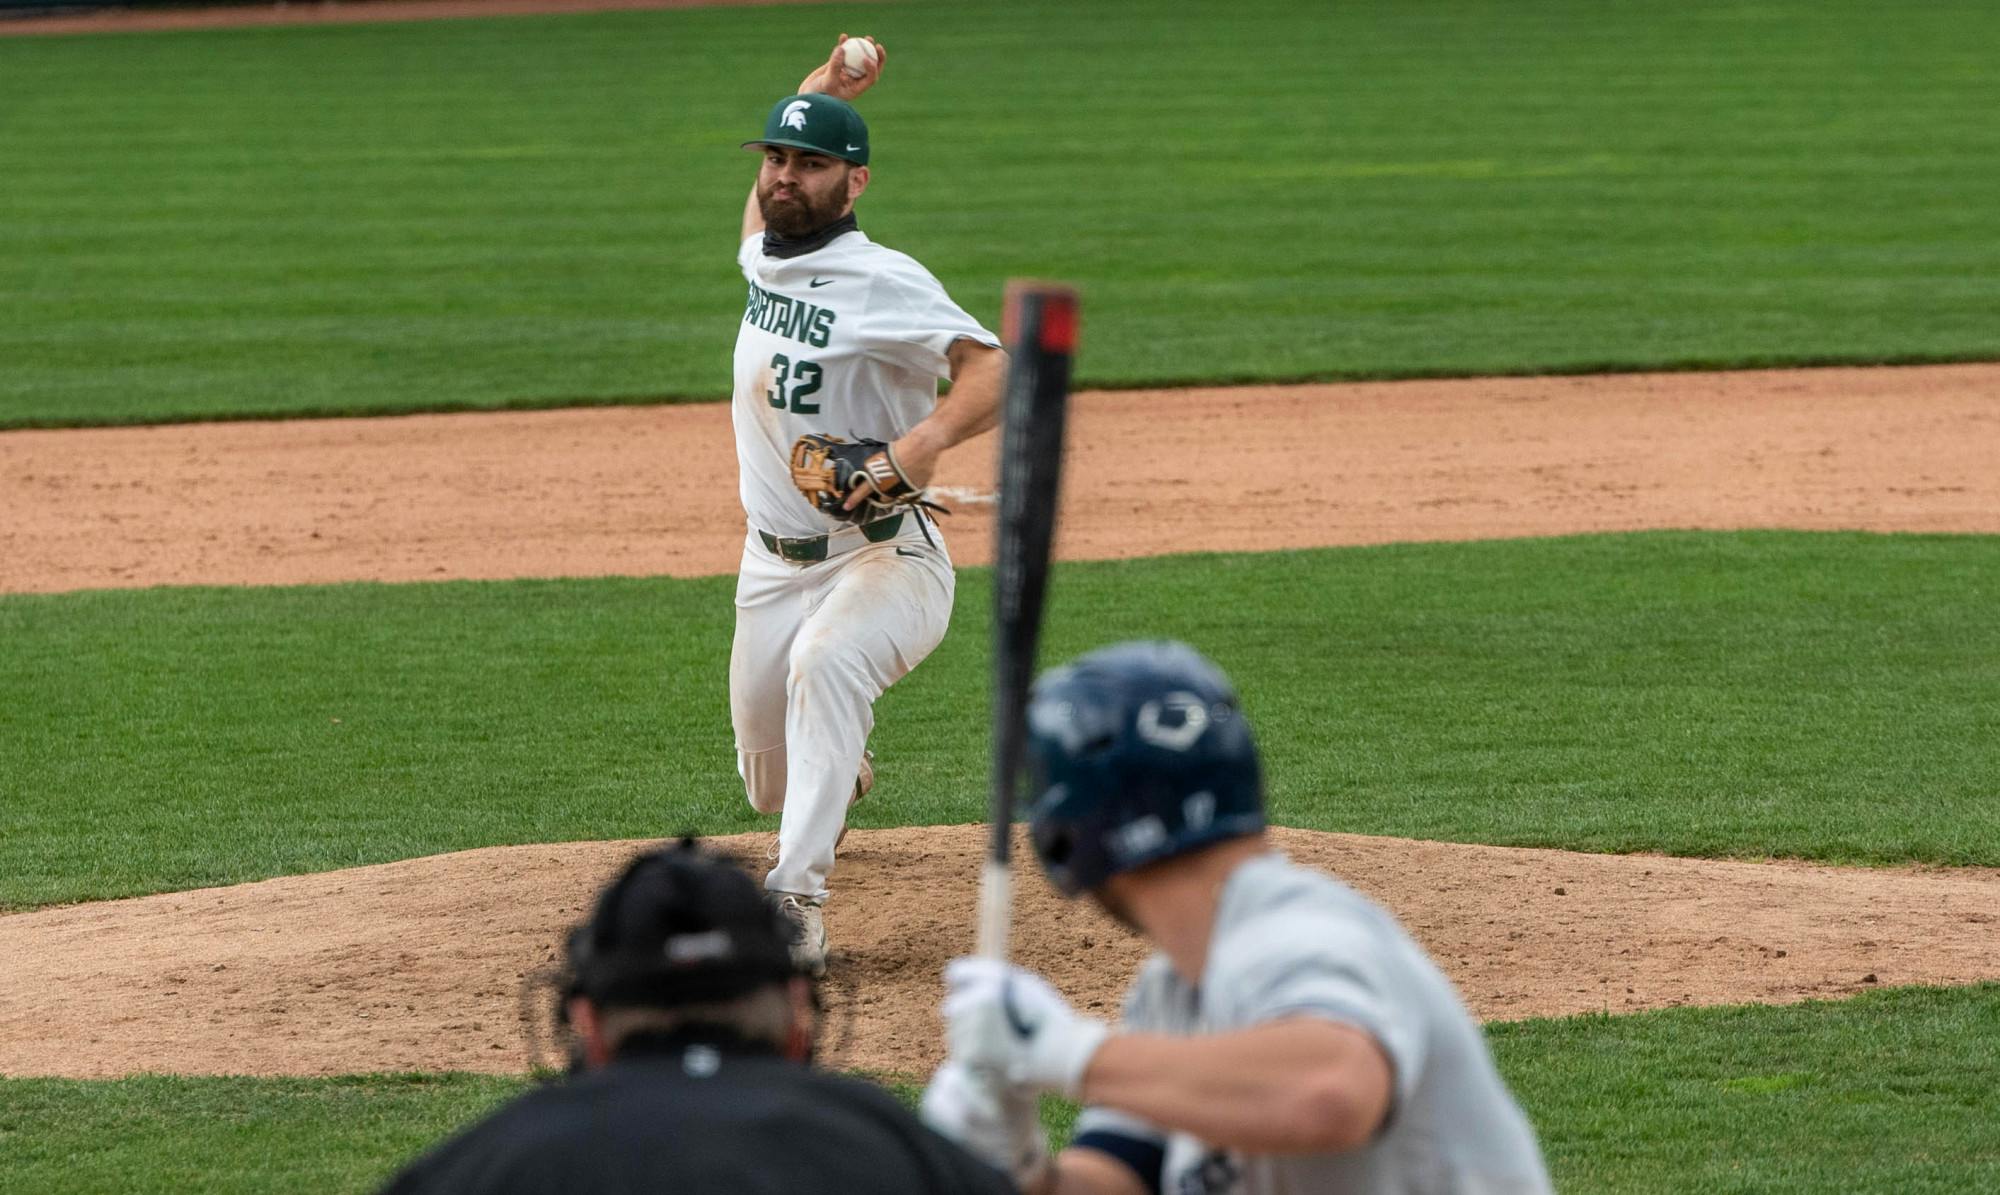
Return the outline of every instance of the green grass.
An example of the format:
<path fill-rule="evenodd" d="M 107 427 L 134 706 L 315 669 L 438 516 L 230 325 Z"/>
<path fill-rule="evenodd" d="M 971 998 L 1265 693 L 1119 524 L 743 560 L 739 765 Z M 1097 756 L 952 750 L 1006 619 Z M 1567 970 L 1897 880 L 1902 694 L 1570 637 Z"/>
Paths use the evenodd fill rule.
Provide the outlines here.
<path fill-rule="evenodd" d="M 306 1079 L 148 1075 L 116 1080 L 0 1079 L 0 1190 L 70 1195 L 183 1191 L 228 1195 L 305 1190 L 324 1192 L 373 1190 L 402 1163 L 532 1085 L 527 1078 L 451 1073 L 406 1073 Z M 1053 1097 L 1043 1107 L 1052 1140 L 1068 1139 L 1078 1108 Z M 921 1095 L 922 1083 L 887 1077 L 877 1080 L 913 1108 Z"/>
<path fill-rule="evenodd" d="M 1968 1191 L 2000 1184 L 2000 1105 L 1992 1100 L 1991 1077 L 2000 1067 L 2000 985 L 1958 989 L 1893 989 L 1846 1000 L 1776 1008 L 1736 1007 L 1530 1021 L 1488 1027 L 1497 1060 L 1535 1123 L 1559 1188 L 1567 1192 Z M 521 1080 L 451 1075 L 272 1080 L 151 1077 L 114 1081 L 0 1080 L 0 1188 L 67 1195 L 90 1192 L 368 1190 L 415 1153 L 524 1086 Z M 1052 1099 L 1043 1108 L 1054 1142 L 1067 1140 L 1075 1108 Z M 912 1103 L 920 1088 L 905 1081 L 890 1088 Z"/>
<path fill-rule="evenodd" d="M 154 1192 L 201 1192 L 205 1195 L 249 1195 L 266 1192 L 364 1192 L 376 1188 L 400 1163 L 520 1090 L 524 1081 L 486 1076 L 405 1074 L 316 1079 L 201 1078 L 150 1076 L 110 1081 L 0 1079 L 0 1190 L 48 1195 L 137 1195 Z"/>
<path fill-rule="evenodd" d="M 1958 989 L 1894 989 L 1846 1000 L 1769 1008 L 1751 1006 L 1520 1022 L 1488 1027 L 1497 1060 L 1539 1129 L 1559 1190 L 1580 1192 L 1704 1192 L 1804 1191 L 1959 1192 L 2000 1187 L 2000 1103 L 1993 1099 L 1993 1076 L 2000 1071 L 2000 984 Z"/>
<path fill-rule="evenodd" d="M 1777 533 L 1657 534 L 1067 564 L 1057 573 L 1045 660 L 1121 638 L 1172 634 L 1210 651 L 1239 681 L 1268 759 L 1274 818 L 1287 825 L 1449 840 L 1687 854 L 2000 864 L 2000 538 Z M 313 871 L 483 845 L 757 828 L 735 777 L 725 693 L 730 578 L 90 592 L 0 599 L 0 907 L 99 898 Z M 882 791 L 855 815 L 863 826 L 981 821 L 987 777 L 988 575 L 967 570 L 952 632 L 936 654 L 878 704 Z"/>
<path fill-rule="evenodd" d="M 878 155 L 863 226 L 930 265 L 975 314 L 992 321 L 1005 276 L 1063 276 L 1088 293 L 1081 380 L 1104 384 L 1982 358 L 2000 355 L 1989 284 L 2000 263 L 1988 213 L 2000 176 L 2000 88 L 1985 58 L 2000 34 L 2000 7 L 1960 0 L 1905 7 L 1851 0 L 1613 4 L 1566 0 L 1347 3 L 1021 0 L 1017 3 L 741 9 L 0 41 L 0 426 L 722 397 L 741 290 L 731 253 L 752 162 L 735 147 L 841 29 L 874 31 L 891 49 L 890 79 L 865 101 Z"/>

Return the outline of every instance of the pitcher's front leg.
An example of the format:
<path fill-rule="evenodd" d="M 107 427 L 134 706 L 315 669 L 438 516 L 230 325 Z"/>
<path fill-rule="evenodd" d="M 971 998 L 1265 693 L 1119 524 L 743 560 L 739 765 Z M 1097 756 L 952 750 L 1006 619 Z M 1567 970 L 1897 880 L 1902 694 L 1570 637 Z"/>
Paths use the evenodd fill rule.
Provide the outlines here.
<path fill-rule="evenodd" d="M 863 549 L 842 561 L 843 571 L 824 602 L 808 617 L 792 647 L 785 730 L 789 767 L 777 865 L 766 878 L 766 889 L 821 903 L 828 895 L 826 883 L 874 720 L 873 701 L 935 649 L 948 625 L 955 582 L 947 558 L 927 548 L 910 549 L 893 541 Z"/>

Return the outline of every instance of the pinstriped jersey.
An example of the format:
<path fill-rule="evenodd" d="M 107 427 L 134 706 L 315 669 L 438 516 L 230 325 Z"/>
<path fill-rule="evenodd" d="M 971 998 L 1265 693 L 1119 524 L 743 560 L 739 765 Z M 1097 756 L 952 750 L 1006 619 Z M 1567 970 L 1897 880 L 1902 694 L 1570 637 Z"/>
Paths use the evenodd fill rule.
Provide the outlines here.
<path fill-rule="evenodd" d="M 732 413 L 739 463 L 741 501 L 751 526 L 785 538 L 825 534 L 845 525 L 815 509 L 792 485 L 789 469 L 791 444 L 806 432 L 895 441 L 933 411 L 939 381 L 950 378 L 949 348 L 961 338 L 998 348 L 999 340 L 956 305 L 935 277 L 910 256 L 879 245 L 857 230 L 841 234 L 819 249 L 786 259 L 763 254 L 761 234 L 743 241 L 737 258 L 749 286 L 735 351 Z"/>
<path fill-rule="evenodd" d="M 1371 1144 L 1343 1154 L 1260 1156 L 1220 1149 L 1110 1109 L 1090 1107 L 1079 1117 L 1075 1145 L 1112 1152 L 1165 1195 L 1289 1195 L 1307 1192 L 1451 1192 L 1472 1195 L 1538 1195 L 1551 1189 L 1532 1129 L 1492 1063 L 1483 1036 L 1447 979 L 1387 912 L 1342 883 L 1269 853 L 1238 866 L 1223 888 L 1201 985 L 1188 985 L 1159 953 L 1144 963 L 1127 998 L 1122 1028 L 1183 1036 L 1237 1031 L 1291 1017 L 1317 1017 L 1358 1027 L 1379 1042 L 1394 1072 L 1392 1106 L 1387 1123 Z"/>

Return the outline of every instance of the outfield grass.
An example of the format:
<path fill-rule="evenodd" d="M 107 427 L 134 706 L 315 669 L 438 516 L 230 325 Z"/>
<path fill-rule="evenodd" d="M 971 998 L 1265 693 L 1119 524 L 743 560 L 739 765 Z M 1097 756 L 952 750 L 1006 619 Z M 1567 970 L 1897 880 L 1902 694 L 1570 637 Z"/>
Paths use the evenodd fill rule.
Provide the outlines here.
<path fill-rule="evenodd" d="M 0 426 L 721 397 L 741 291 L 731 254 L 751 161 L 735 147 L 842 29 L 874 31 L 891 49 L 889 81 L 866 101 L 878 155 L 863 226 L 930 265 L 975 314 L 991 322 L 1007 275 L 1073 278 L 1088 294 L 1082 382 L 1112 384 L 1976 358 L 2000 355 L 1991 299 L 2000 253 L 1988 214 L 2000 180 L 2000 125 L 1986 47 L 2000 40 L 2000 7 L 1957 0 L 1911 7 L 1843 0 L 1608 5 L 1578 0 L 1341 3 L 1021 0 L 1017 2 L 591 14 L 525 19 L 0 40 Z"/>
<path fill-rule="evenodd" d="M 1999 864 L 2000 537 L 1660 533 L 1640 535 L 1171 558 L 1065 566 L 1057 572 L 1045 659 L 1147 633 L 1185 637 L 1223 661 L 1239 681 L 1268 757 L 1275 820 L 1288 825 L 1447 840 L 1688 854 Z M 0 744 L 0 907 L 117 896 L 320 870 L 490 844 L 741 831 L 762 825 L 739 795 L 726 708 L 730 578 L 126 591 L 0 597 Z M 869 826 L 980 821 L 987 778 L 988 574 L 967 569 L 953 631 L 936 654 L 878 704 L 882 792 L 855 812 Z"/>
<path fill-rule="evenodd" d="M 1964 1192 L 2000 1186 L 2000 1104 L 1993 1099 L 1993 1076 L 2000 1071 L 2000 986 L 1989 984 L 1963 989 L 1903 989 L 1779 1008 L 1749 1006 L 1520 1022 L 1488 1028 L 1498 1062 L 1537 1125 L 1559 1189 L 1572 1192 Z"/>
<path fill-rule="evenodd" d="M 2000 985 L 1958 989 L 1892 989 L 1846 1000 L 1777 1008 L 1733 1007 L 1519 1022 L 1488 1027 L 1497 1060 L 1537 1127 L 1559 1189 L 1570 1192 L 1962 1192 L 2000 1185 L 2000 1107 L 1991 1098 L 1991 1077 L 2000 1067 Z M 0 1188 L 59 1195 L 190 1190 L 223 1193 L 369 1190 L 407 1158 L 524 1086 L 519 1080 L 453 1075 L 271 1080 L 150 1077 L 118 1081 L 0 1080 Z M 1066 1141 L 1075 1109 L 1052 1099 L 1043 1108 L 1055 1142 Z M 907 1083 L 892 1088 L 913 1103 L 919 1089 Z"/>

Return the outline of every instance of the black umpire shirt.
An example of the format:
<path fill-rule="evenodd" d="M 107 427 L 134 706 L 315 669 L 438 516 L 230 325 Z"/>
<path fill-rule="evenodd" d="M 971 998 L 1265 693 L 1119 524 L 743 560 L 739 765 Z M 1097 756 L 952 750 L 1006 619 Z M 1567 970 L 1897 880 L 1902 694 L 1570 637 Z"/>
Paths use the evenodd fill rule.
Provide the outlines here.
<path fill-rule="evenodd" d="M 897 1195 L 1012 1192 L 1007 1178 L 925 1127 L 889 1094 L 866 1083 L 812 1070 L 744 1040 L 700 1032 L 630 1038 L 611 1064 L 529 1092 L 416 1161 L 385 1188 L 384 1195 L 454 1192 L 463 1195 L 522 1195 L 740 1192 L 746 1195 L 869 1192 Z"/>

